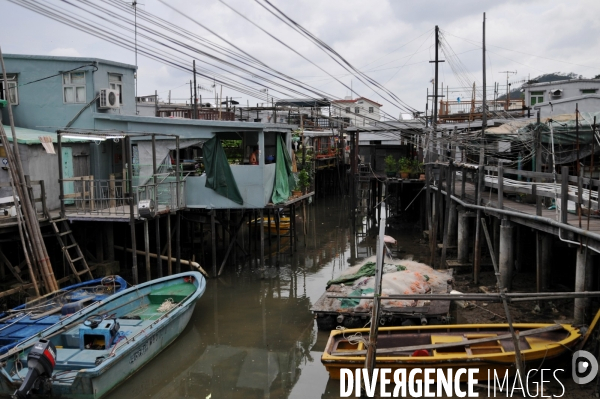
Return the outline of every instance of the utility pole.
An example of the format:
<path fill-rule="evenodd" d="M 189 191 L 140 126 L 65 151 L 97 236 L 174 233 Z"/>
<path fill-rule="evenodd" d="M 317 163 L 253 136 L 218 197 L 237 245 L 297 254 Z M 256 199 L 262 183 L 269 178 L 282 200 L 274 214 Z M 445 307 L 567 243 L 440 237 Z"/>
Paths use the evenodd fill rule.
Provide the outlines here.
<path fill-rule="evenodd" d="M 195 60 L 193 60 L 193 74 L 194 94 L 194 100 L 193 105 L 194 115 L 192 119 L 197 119 L 198 117 L 198 108 L 197 93 L 196 74 Z"/>
<path fill-rule="evenodd" d="M 193 112 L 194 112 L 194 108 L 193 103 L 194 103 L 193 98 L 194 100 L 193 93 L 192 81 L 191 79 L 189 83 L 190 91 L 190 119 L 194 119 Z"/>
<path fill-rule="evenodd" d="M 426 193 L 427 195 L 426 204 L 429 214 L 432 215 L 431 202 L 430 195 L 431 191 L 430 186 L 430 181 L 432 177 L 432 162 L 434 161 L 433 152 L 433 144 L 434 136 L 437 136 L 438 98 L 444 95 L 438 95 L 438 79 L 439 63 L 445 60 L 439 60 L 439 28 L 436 24 L 435 29 L 435 61 L 428 61 L 435 64 L 434 88 L 433 101 L 433 106 L 432 127 L 429 133 L 429 139 L 426 164 L 426 180 L 427 188 Z M 429 217 L 429 229 L 430 251 L 431 256 L 430 261 L 431 267 L 434 267 L 437 241 L 437 223 L 439 212 L 436 212 L 436 220 L 432 220 L 432 216 Z M 439 208 L 439 203 L 434 205 Z"/>
<path fill-rule="evenodd" d="M 137 1 L 135 0 L 131 3 L 134 9 L 134 27 L 135 57 L 135 61 L 136 71 L 134 75 L 135 81 L 135 86 L 136 108 L 136 116 L 138 113 L 138 103 L 137 99 L 138 95 L 138 89 L 137 68 L 138 64 L 137 57 L 138 53 L 137 48 Z"/>
<path fill-rule="evenodd" d="M 481 205 L 481 198 L 485 181 L 484 173 L 485 141 L 485 130 L 487 123 L 486 96 L 486 57 L 485 34 L 485 13 L 483 13 L 482 60 L 483 76 L 483 94 L 482 109 L 483 113 L 482 118 L 482 126 L 480 150 L 479 158 L 478 179 L 476 198 L 476 204 Z M 475 284 L 477 284 L 479 280 L 479 274 L 481 266 L 481 211 L 479 208 L 477 211 L 473 263 L 473 279 Z"/>
<path fill-rule="evenodd" d="M 509 75 L 512 74 L 517 74 L 517 73 L 516 69 L 515 71 L 502 71 L 498 73 L 506 73 L 506 88 L 507 92 L 506 97 L 506 106 L 505 110 L 508 111 L 509 107 L 510 94 L 509 85 Z"/>

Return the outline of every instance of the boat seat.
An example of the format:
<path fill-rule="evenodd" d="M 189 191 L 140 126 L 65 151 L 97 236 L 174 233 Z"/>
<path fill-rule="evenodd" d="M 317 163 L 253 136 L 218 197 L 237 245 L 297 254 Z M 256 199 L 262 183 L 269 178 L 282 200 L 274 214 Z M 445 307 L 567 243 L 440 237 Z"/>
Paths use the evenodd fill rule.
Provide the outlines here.
<path fill-rule="evenodd" d="M 94 368 L 96 363 L 96 358 L 106 356 L 111 352 L 108 350 L 94 350 L 66 349 L 64 348 L 58 351 L 58 356 L 56 363 L 55 369 L 60 370 L 70 370 L 75 368 L 73 367 L 84 368 Z"/>

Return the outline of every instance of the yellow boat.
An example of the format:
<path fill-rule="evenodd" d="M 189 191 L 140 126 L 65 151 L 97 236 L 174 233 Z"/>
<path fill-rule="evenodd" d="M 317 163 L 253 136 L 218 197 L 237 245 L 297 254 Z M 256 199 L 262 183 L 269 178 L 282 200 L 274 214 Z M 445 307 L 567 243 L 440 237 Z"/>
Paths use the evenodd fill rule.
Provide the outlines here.
<path fill-rule="evenodd" d="M 516 373 L 514 347 L 508 324 L 474 324 L 468 325 L 421 326 L 397 327 L 382 327 L 378 328 L 376 368 L 406 369 L 408 374 L 412 368 L 440 368 L 444 369 L 479 368 L 479 373 L 474 377 L 481 380 L 488 380 L 488 372 L 504 376 L 507 369 L 510 376 Z M 528 324 L 513 324 L 514 328 L 519 334 L 519 346 L 523 360 L 528 367 L 533 367 L 537 364 L 563 355 L 580 342 L 581 335 L 578 328 L 565 324 Z M 340 369 L 344 368 L 355 369 L 364 367 L 366 352 L 365 342 L 369 342 L 369 328 L 332 330 L 321 360 L 332 379 L 340 379 Z M 357 341 L 357 336 L 362 338 Z"/>
<path fill-rule="evenodd" d="M 267 232 L 271 234 L 277 234 L 277 226 L 273 216 L 270 221 L 270 224 L 267 217 L 263 217 L 263 229 Z M 279 226 L 280 234 L 288 234 L 290 227 L 290 217 L 279 217 Z M 261 219 L 253 219 L 248 223 L 259 223 Z"/>

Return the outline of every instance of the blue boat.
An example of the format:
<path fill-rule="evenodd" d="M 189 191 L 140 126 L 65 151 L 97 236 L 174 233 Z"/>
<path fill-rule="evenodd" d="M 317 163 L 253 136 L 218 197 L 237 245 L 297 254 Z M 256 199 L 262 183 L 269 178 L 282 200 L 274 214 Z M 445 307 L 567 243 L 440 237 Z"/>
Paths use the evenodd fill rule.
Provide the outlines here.
<path fill-rule="evenodd" d="M 68 315 L 76 312 L 115 293 L 125 290 L 127 286 L 127 282 L 119 276 L 109 276 L 75 284 L 39 298 L 0 314 L 0 357 L 15 346 L 51 326 L 57 323 Z"/>
<path fill-rule="evenodd" d="M 150 281 L 127 289 L 79 311 L 12 349 L 0 358 L 0 395 L 13 395 L 18 398 L 41 395 L 63 398 L 94 399 L 100 398 L 134 373 L 175 340 L 184 329 L 190 319 L 197 301 L 204 292 L 206 285 L 204 277 L 199 272 L 187 272 Z"/>

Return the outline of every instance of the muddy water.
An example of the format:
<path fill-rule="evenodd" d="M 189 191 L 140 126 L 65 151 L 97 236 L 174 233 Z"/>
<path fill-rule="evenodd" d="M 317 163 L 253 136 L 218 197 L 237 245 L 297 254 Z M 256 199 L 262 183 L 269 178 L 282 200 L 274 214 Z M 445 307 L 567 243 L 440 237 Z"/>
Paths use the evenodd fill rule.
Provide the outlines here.
<path fill-rule="evenodd" d="M 263 269 L 256 258 L 235 265 L 228 265 L 222 278 L 209 280 L 205 294 L 197 304 L 192 319 L 180 337 L 156 358 L 110 394 L 108 398 L 240 398 L 337 398 L 339 394 L 339 381 L 330 380 L 319 359 L 329 334 L 318 331 L 309 307 L 323 294 L 326 281 L 360 260 L 374 254 L 374 231 L 365 225 L 353 230 L 346 205 L 340 198 L 327 198 L 310 206 L 307 215 L 307 236 L 303 235 L 302 210 L 297 223 L 299 241 L 297 251 L 277 256 L 272 253 L 266 256 L 266 264 Z M 410 225 L 404 225 L 402 230 L 387 230 L 399 239 L 406 255 L 414 254 L 416 260 L 423 260 L 426 249 L 424 245 L 418 243 L 419 231 Z M 286 242 L 281 242 L 282 251 L 287 250 Z"/>

